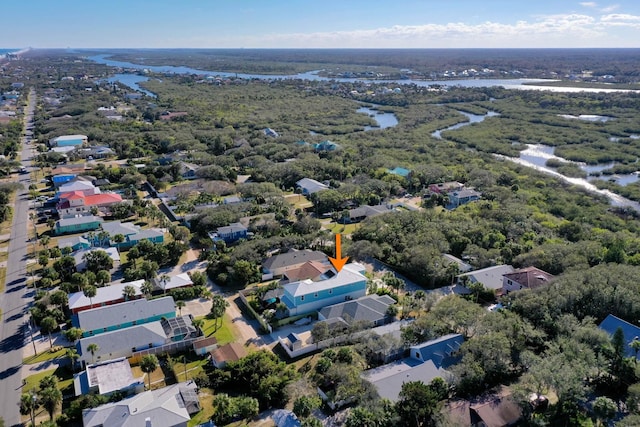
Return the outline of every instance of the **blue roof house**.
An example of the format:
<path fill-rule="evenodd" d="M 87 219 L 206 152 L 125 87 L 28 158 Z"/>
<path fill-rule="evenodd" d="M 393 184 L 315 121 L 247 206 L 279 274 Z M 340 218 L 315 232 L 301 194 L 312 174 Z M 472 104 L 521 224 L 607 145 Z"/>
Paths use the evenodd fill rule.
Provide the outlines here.
<path fill-rule="evenodd" d="M 56 175 L 52 177 L 52 182 L 55 188 L 58 188 L 63 185 L 63 184 L 72 180 L 78 175 L 74 174 L 62 174 L 60 175 Z"/>
<path fill-rule="evenodd" d="M 640 339 L 640 327 L 636 326 L 613 315 L 610 314 L 600 323 L 599 328 L 605 331 L 609 334 L 613 336 L 617 329 L 621 328 L 623 332 L 626 352 L 627 357 L 637 357 L 634 350 L 629 346 L 634 339 Z"/>
<path fill-rule="evenodd" d="M 324 152 L 335 151 L 341 147 L 337 144 L 331 141 L 327 140 L 321 142 L 314 145 L 314 150 L 320 152 Z"/>
<path fill-rule="evenodd" d="M 314 281 L 310 279 L 287 283 L 283 287 L 283 294 L 280 300 L 286 305 L 290 315 L 296 315 L 319 310 L 326 306 L 356 299 L 366 295 L 367 279 L 364 275 L 365 269 L 362 265 L 355 263 L 349 263 L 343 267 L 341 271 L 337 273 L 332 269 L 321 275 L 319 280 Z"/>
<path fill-rule="evenodd" d="M 448 334 L 433 340 L 412 346 L 410 349 L 410 357 L 418 360 L 424 362 L 432 360 L 437 368 L 441 367 L 446 368 L 454 363 L 458 360 L 458 351 L 465 340 L 461 334 Z"/>

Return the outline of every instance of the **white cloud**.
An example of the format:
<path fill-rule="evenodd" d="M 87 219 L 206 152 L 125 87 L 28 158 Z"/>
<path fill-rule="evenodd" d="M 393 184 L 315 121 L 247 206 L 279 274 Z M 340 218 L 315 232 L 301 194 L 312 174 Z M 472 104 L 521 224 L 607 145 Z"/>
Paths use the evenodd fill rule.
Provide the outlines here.
<path fill-rule="evenodd" d="M 583 2 L 579 3 L 581 6 L 589 8 L 595 8 L 597 7 L 597 3 L 595 2 Z"/>
<path fill-rule="evenodd" d="M 539 16 L 535 21 L 519 21 L 508 24 L 489 21 L 474 25 L 458 22 L 443 24 L 405 25 L 348 31 L 322 32 L 290 34 L 273 34 L 254 39 L 252 44 L 259 45 L 301 47 L 399 47 L 544 47 L 576 46 L 577 41 L 586 46 L 602 46 L 598 39 L 606 35 L 602 27 L 598 26 L 595 17 L 580 14 Z"/>

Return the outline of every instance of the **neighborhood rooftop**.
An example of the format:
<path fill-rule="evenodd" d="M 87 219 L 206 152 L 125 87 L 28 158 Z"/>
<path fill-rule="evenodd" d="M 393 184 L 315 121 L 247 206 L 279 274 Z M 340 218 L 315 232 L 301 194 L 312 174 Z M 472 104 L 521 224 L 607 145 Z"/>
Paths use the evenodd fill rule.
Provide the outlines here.
<path fill-rule="evenodd" d="M 81 292 L 72 293 L 69 297 L 69 307 L 71 310 L 78 308 L 89 306 L 90 304 L 95 305 L 100 305 L 123 298 L 123 293 L 124 287 L 128 285 L 133 286 L 136 291 L 136 296 L 142 295 L 141 288 L 145 281 L 143 280 L 135 280 L 137 281 L 128 282 L 97 288 L 96 296 L 90 299 Z"/>
<path fill-rule="evenodd" d="M 357 263 L 349 263 L 344 266 L 340 272 L 331 277 L 324 280 L 313 281 L 307 280 L 286 284 L 282 286 L 288 290 L 290 295 L 295 296 L 305 295 L 311 293 L 335 288 L 342 285 L 360 281 L 365 276 L 361 273 L 365 271 L 365 267 Z"/>

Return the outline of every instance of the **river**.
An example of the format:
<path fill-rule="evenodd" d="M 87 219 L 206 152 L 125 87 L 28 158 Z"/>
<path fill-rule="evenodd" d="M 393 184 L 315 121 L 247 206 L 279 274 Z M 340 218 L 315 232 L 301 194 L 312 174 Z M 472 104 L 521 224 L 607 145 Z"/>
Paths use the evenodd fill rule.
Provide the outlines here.
<path fill-rule="evenodd" d="M 277 75 L 234 73 L 208 70 L 203 70 L 181 66 L 155 66 L 108 59 L 112 54 L 99 54 L 86 58 L 97 63 L 119 68 L 167 74 L 191 74 L 232 78 L 273 80 L 282 79 L 298 79 L 314 81 L 367 82 L 403 85 L 414 84 L 421 87 L 438 86 L 458 86 L 471 88 L 476 87 L 484 87 L 501 86 L 507 89 L 536 90 L 544 90 L 558 92 L 621 92 L 625 90 L 598 88 L 581 88 L 569 87 L 535 86 L 531 84 L 553 81 L 548 79 L 470 79 L 448 80 L 413 80 L 409 79 L 397 80 L 368 80 L 356 78 L 330 78 L 319 76 L 317 71 L 312 71 L 289 75 Z"/>

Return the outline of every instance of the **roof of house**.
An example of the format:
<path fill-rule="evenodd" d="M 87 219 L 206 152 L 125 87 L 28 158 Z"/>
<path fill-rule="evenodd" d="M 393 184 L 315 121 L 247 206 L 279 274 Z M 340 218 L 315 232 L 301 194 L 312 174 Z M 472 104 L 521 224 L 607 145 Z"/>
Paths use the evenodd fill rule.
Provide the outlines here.
<path fill-rule="evenodd" d="M 95 187 L 92 183 L 83 180 L 79 180 L 77 176 L 76 178 L 69 181 L 60 186 L 58 190 L 61 195 L 65 193 L 80 190 L 88 190 L 101 191 Z"/>
<path fill-rule="evenodd" d="M 352 220 L 354 218 L 365 217 L 372 217 L 386 213 L 395 211 L 393 208 L 385 204 L 375 205 L 376 206 L 364 205 L 360 206 L 357 208 L 349 210 L 349 216 Z"/>
<path fill-rule="evenodd" d="M 309 194 L 328 189 L 330 187 L 326 185 L 313 179 L 308 178 L 304 178 L 296 182 L 296 186 L 301 188 L 306 189 Z"/>
<path fill-rule="evenodd" d="M 164 233 L 158 229 L 154 228 L 149 228 L 151 229 L 144 229 L 139 232 L 139 233 L 130 236 L 130 240 L 134 240 L 137 241 L 145 239 L 158 238 L 156 237 L 164 236 Z"/>
<path fill-rule="evenodd" d="M 505 278 L 513 281 L 527 288 L 532 289 L 539 287 L 547 283 L 555 277 L 551 274 L 546 272 L 533 266 L 517 270 L 511 273 L 504 274 Z"/>
<path fill-rule="evenodd" d="M 502 281 L 503 275 L 511 273 L 515 270 L 511 265 L 499 265 L 497 266 L 493 266 L 482 269 L 476 270 L 461 274 L 457 277 L 459 278 L 467 276 L 474 282 L 478 282 L 483 284 L 485 288 L 490 289 L 497 290 L 502 288 L 503 280 Z"/>
<path fill-rule="evenodd" d="M 503 427 L 513 425 L 520 419 L 522 413 L 520 408 L 504 388 L 497 393 L 493 393 L 476 398 L 470 401 L 466 400 L 452 402 L 446 405 L 445 412 L 449 414 L 450 420 L 458 425 L 463 425 L 467 426 L 472 425 L 481 421 L 488 427 Z"/>
<path fill-rule="evenodd" d="M 193 285 L 191 278 L 188 273 L 181 273 L 174 276 L 168 276 L 168 279 L 165 284 L 162 279 L 163 276 L 157 277 L 155 278 L 155 282 L 158 288 L 162 290 L 168 290 Z"/>
<path fill-rule="evenodd" d="M 397 401 L 403 384 L 407 382 L 419 381 L 428 384 L 437 377 L 446 378 L 449 374 L 442 369 L 437 368 L 433 361 L 429 360 L 424 362 L 420 362 L 414 359 L 404 359 L 399 361 L 394 362 L 369 370 L 363 372 L 362 377 L 374 385 L 376 388 L 380 397 L 388 399 L 394 402 Z"/>
<path fill-rule="evenodd" d="M 454 189 L 462 188 L 463 186 L 464 185 L 459 182 L 455 181 L 451 181 L 449 182 L 445 182 L 433 184 L 432 184 L 428 187 L 432 189 L 437 189 L 440 191 L 446 192 L 451 190 Z"/>
<path fill-rule="evenodd" d="M 82 410 L 83 426 L 88 427 L 108 426 L 113 427 L 138 427 L 148 425 L 155 427 L 171 427 L 179 425 L 185 425 L 190 419 L 190 414 L 196 411 L 199 406 L 197 399 L 197 388 L 193 381 L 176 384 L 155 390 L 147 391 L 120 401 L 99 406 L 95 408 Z"/>
<path fill-rule="evenodd" d="M 119 234 L 121 234 L 125 236 L 138 233 L 141 229 L 140 227 L 131 222 L 111 221 L 102 224 L 101 228 L 112 236 Z"/>
<path fill-rule="evenodd" d="M 360 321 L 373 322 L 384 319 L 387 315 L 387 311 L 388 307 L 396 303 L 394 299 L 387 295 L 380 295 L 372 294 L 354 300 L 328 306 L 321 309 L 318 313 L 325 319 L 338 318 L 342 318 L 348 323 Z"/>
<path fill-rule="evenodd" d="M 72 247 L 78 245 L 86 246 L 90 246 L 90 244 L 88 240 L 81 236 L 74 236 L 66 238 L 62 238 L 58 240 L 58 246 L 59 248 Z"/>
<path fill-rule="evenodd" d="M 205 348 L 217 344 L 217 338 L 213 336 L 209 337 L 203 338 L 193 342 L 193 348 L 196 349 Z"/>
<path fill-rule="evenodd" d="M 124 350 L 130 350 L 134 347 L 142 346 L 151 343 L 163 343 L 167 341 L 167 335 L 160 321 L 141 324 L 92 336 L 83 338 L 78 341 L 79 353 L 86 360 L 91 360 L 93 357 L 87 349 L 90 344 L 94 343 L 98 345 L 98 349 L 94 355 L 96 360 L 103 356 L 108 359 L 112 353 Z"/>
<path fill-rule="evenodd" d="M 290 281 L 296 281 L 309 279 L 313 279 L 317 278 L 331 269 L 331 265 L 328 263 L 324 263 L 317 261 L 308 261 L 303 264 L 299 266 L 289 269 L 284 273 L 289 280 Z"/>
<path fill-rule="evenodd" d="M 52 141 L 61 141 L 72 140 L 83 139 L 87 139 L 87 135 L 74 134 L 76 135 L 64 135 L 53 138 Z"/>
<path fill-rule="evenodd" d="M 69 200 L 78 199 L 84 199 L 83 206 L 93 206 L 108 205 L 119 202 L 122 202 L 122 198 L 119 194 L 113 193 L 105 193 L 89 195 L 85 196 L 82 192 L 74 191 L 75 192 L 64 193 L 59 196 L 61 202 L 58 206 L 58 209 L 66 209 L 70 207 Z"/>
<path fill-rule="evenodd" d="M 235 342 L 231 342 L 212 351 L 211 350 L 211 355 L 215 361 L 219 363 L 224 362 L 236 361 L 246 356 L 248 353 L 244 346 Z"/>
<path fill-rule="evenodd" d="M 361 264 L 355 263 L 349 263 L 344 266 L 341 271 L 329 278 L 316 281 L 306 280 L 294 282 L 283 285 L 285 292 L 294 297 L 336 288 L 356 282 L 367 280 L 363 273 L 366 269 Z"/>
<path fill-rule="evenodd" d="M 275 270 L 299 265 L 309 261 L 327 261 L 327 255 L 319 251 L 313 251 L 306 249 L 304 250 L 291 250 L 288 252 L 272 256 L 264 260 L 262 264 L 263 268 L 269 270 Z"/>
<path fill-rule="evenodd" d="M 96 248 L 82 249 L 72 254 L 75 260 L 76 266 L 80 265 L 84 263 L 84 255 L 96 251 L 103 251 L 107 253 L 111 259 L 115 262 L 120 262 L 120 255 L 117 249 L 109 247 L 110 248 Z"/>
<path fill-rule="evenodd" d="M 640 327 L 634 325 L 611 314 L 610 314 L 600 323 L 599 327 L 611 335 L 615 333 L 618 328 L 621 328 L 623 332 L 626 344 L 625 349 L 627 357 L 636 357 L 635 351 L 628 345 L 637 338 L 640 339 Z"/>
<path fill-rule="evenodd" d="M 449 193 L 450 196 L 453 196 L 458 198 L 473 197 L 479 197 L 483 194 L 473 189 L 468 188 L 464 188 L 459 190 Z"/>
<path fill-rule="evenodd" d="M 126 358 L 119 358 L 87 366 L 85 371 L 88 379 L 88 386 L 92 388 L 97 386 L 99 394 L 105 394 L 120 390 L 142 381 L 142 378 L 134 378 L 130 364 Z"/>
<path fill-rule="evenodd" d="M 458 270 L 463 273 L 471 271 L 473 268 L 471 265 L 458 258 L 453 255 L 449 254 L 442 254 L 446 264 L 455 264 L 458 266 Z"/>
<path fill-rule="evenodd" d="M 237 223 L 232 223 L 227 226 L 219 227 L 217 229 L 217 233 L 222 235 L 227 234 L 231 234 L 231 233 L 247 231 L 249 229 L 239 222 L 235 222 Z"/>
<path fill-rule="evenodd" d="M 123 291 L 125 286 L 130 285 L 136 289 L 136 296 L 142 295 L 141 288 L 145 281 L 143 279 L 134 281 L 121 283 L 103 287 L 98 287 L 96 294 L 91 300 L 85 296 L 83 292 L 77 292 L 69 295 L 69 308 L 72 310 L 77 308 L 86 307 L 93 303 L 93 305 L 97 305 L 117 300 L 123 298 Z"/>
<path fill-rule="evenodd" d="M 274 422 L 276 427 L 300 427 L 301 423 L 297 417 L 294 413 L 288 410 L 282 409 L 278 409 L 273 411 L 271 417 Z"/>
<path fill-rule="evenodd" d="M 420 352 L 422 360 L 432 360 L 438 368 L 442 367 L 446 368 L 456 360 L 452 355 L 452 353 L 456 352 L 464 342 L 464 337 L 460 334 L 447 334 L 436 339 L 412 346 L 410 354 L 414 356 L 416 352 Z"/>
<path fill-rule="evenodd" d="M 92 215 L 82 216 L 67 218 L 60 219 L 56 221 L 56 227 L 60 228 L 75 225 L 88 224 L 94 222 L 98 222 L 103 223 L 103 219 L 100 217 Z"/>
<path fill-rule="evenodd" d="M 110 326 L 128 323 L 170 313 L 175 313 L 175 302 L 171 296 L 164 297 L 151 300 L 143 299 L 136 299 L 112 305 L 85 310 L 77 314 L 78 326 L 85 331 L 91 331 Z"/>

